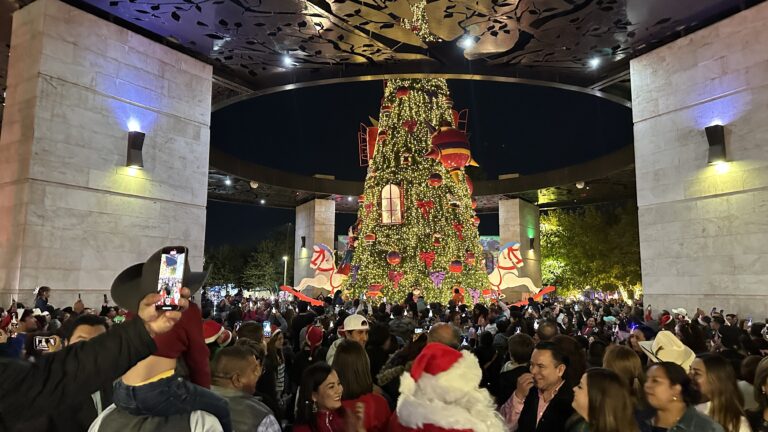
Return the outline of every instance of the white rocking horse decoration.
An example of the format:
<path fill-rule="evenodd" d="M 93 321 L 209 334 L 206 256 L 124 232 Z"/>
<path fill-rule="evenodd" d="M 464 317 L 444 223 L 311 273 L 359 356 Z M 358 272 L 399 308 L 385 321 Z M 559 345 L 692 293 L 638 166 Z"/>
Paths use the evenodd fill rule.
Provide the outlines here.
<path fill-rule="evenodd" d="M 328 290 L 332 294 L 342 286 L 343 282 L 347 279 L 347 275 L 337 273 L 333 252 L 329 247 L 324 244 L 317 244 L 313 246 L 313 254 L 310 263 L 310 267 L 316 271 L 314 277 L 302 279 L 296 288 L 297 291 L 302 291 L 305 287 L 309 286 Z"/>
<path fill-rule="evenodd" d="M 501 291 L 506 288 L 513 288 L 519 286 L 526 286 L 534 294 L 538 293 L 542 288 L 536 287 L 530 278 L 520 276 L 519 269 L 525 265 L 520 255 L 520 243 L 516 242 L 509 242 L 500 249 L 498 260 L 496 266 L 492 272 L 487 275 L 493 292 L 497 295 L 501 295 Z"/>

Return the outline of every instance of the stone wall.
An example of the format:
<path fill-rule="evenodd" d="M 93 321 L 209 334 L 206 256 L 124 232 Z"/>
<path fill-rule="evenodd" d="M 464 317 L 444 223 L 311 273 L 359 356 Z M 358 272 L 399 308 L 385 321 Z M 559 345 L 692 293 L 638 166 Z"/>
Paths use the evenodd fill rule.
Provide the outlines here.
<path fill-rule="evenodd" d="M 313 245 L 323 243 L 335 251 L 335 200 L 317 199 L 303 204 L 296 208 L 296 218 L 295 241 L 293 273 L 294 286 L 297 286 L 302 279 L 308 277 L 314 277 L 314 271 L 309 267 L 313 252 Z M 305 237 L 305 247 L 302 248 L 301 236 Z"/>
<path fill-rule="evenodd" d="M 163 245 L 185 245 L 190 248 L 193 270 L 202 268 L 207 186 L 212 67 L 56 0 L 38 0 L 14 14 L 6 108 L 0 144 L 0 304 L 6 305 L 11 297 L 29 303 L 34 286 L 45 284 L 53 288 L 51 302 L 57 306 L 69 305 L 81 291 L 85 303 L 97 307 L 116 275 L 126 266 L 142 261 Z M 143 171 L 126 168 L 128 123 L 146 133 Z"/>
<path fill-rule="evenodd" d="M 633 60 L 631 64 L 636 167 L 643 284 L 647 302 L 657 311 L 661 308 L 684 307 L 691 313 L 697 306 L 707 310 L 716 307 L 762 319 L 768 309 L 768 138 L 768 50 L 761 48 L 768 44 L 768 3 L 763 3 Z M 729 163 L 722 166 L 707 166 L 708 145 L 703 128 L 712 124 L 723 124 L 726 129 L 726 145 Z"/>
<path fill-rule="evenodd" d="M 541 275 L 539 213 L 538 207 L 521 199 L 505 199 L 499 201 L 499 224 L 500 246 L 502 247 L 509 242 L 519 242 L 521 257 L 525 263 L 518 276 L 530 278 L 536 287 L 542 287 Z M 527 288 L 522 287 L 516 291 L 527 294 Z M 534 250 L 530 248 L 530 238 L 534 238 Z"/>

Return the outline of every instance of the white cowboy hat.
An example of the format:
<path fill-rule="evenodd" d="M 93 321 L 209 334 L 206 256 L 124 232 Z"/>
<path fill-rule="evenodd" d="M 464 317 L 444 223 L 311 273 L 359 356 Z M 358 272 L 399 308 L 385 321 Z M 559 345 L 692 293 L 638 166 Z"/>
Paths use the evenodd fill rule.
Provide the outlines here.
<path fill-rule="evenodd" d="M 674 334 L 668 331 L 660 331 L 653 341 L 643 341 L 638 343 L 645 354 L 654 362 L 670 362 L 678 364 L 687 372 L 688 372 L 692 363 L 695 358 L 695 353 L 681 342 Z"/>

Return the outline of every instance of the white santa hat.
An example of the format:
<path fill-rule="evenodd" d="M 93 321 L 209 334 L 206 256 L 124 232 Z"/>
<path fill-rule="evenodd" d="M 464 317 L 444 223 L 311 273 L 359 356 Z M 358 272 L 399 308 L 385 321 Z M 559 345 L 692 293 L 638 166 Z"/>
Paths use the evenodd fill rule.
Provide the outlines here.
<path fill-rule="evenodd" d="M 400 393 L 396 411 L 400 424 L 409 428 L 421 429 L 425 425 L 431 425 L 450 430 L 472 430 L 476 432 L 504 432 L 505 428 L 502 418 L 496 413 L 494 401 L 487 390 L 479 388 L 482 377 L 482 371 L 476 357 L 468 351 L 461 352 L 440 343 L 429 343 L 414 361 L 410 371 L 403 374 L 401 378 Z"/>

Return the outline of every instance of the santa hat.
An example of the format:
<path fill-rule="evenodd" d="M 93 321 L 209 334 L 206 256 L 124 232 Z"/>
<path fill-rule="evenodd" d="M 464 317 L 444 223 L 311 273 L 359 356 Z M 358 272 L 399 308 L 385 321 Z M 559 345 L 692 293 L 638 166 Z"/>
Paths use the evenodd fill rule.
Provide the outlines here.
<path fill-rule="evenodd" d="M 397 415 L 399 423 L 408 428 L 423 429 L 425 425 L 432 425 L 447 430 L 471 430 L 477 432 L 500 432 L 505 430 L 503 419 L 496 413 L 494 401 L 487 390 L 479 388 L 482 376 L 482 371 L 476 357 L 468 351 L 461 352 L 440 343 L 429 343 L 414 361 L 409 374 L 405 372 L 401 378 L 400 396 L 397 407 Z"/>
<path fill-rule="evenodd" d="M 312 360 L 317 349 L 323 341 L 324 333 L 322 328 L 314 325 L 307 326 L 305 339 L 307 344 L 310 348 L 310 360 Z"/>
<path fill-rule="evenodd" d="M 215 342 L 219 337 L 225 331 L 224 327 L 220 324 L 210 319 L 203 321 L 203 334 L 206 345 Z"/>

